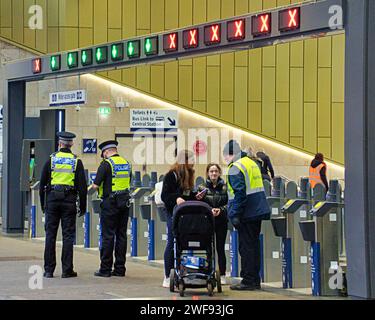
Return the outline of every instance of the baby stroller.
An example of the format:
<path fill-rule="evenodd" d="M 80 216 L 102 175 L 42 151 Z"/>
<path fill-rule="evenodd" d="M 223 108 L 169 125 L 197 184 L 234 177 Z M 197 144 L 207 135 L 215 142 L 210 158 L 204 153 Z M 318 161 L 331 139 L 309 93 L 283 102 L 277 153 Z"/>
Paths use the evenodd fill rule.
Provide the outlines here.
<path fill-rule="evenodd" d="M 215 239 L 214 218 L 212 214 L 212 208 L 204 202 L 196 201 L 188 201 L 174 208 L 173 217 L 174 255 L 174 269 L 171 270 L 170 279 L 170 291 L 173 292 L 177 288 L 181 297 L 183 297 L 186 288 L 207 288 L 210 297 L 216 288 L 220 294 L 222 290 L 220 279 L 220 273 L 215 271 L 216 262 L 215 261 Z"/>

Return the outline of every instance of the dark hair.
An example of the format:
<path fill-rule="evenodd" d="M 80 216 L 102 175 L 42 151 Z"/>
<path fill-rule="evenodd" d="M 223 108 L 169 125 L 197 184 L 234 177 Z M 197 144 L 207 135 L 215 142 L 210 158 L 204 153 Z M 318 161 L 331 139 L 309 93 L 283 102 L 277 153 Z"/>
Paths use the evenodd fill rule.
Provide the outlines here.
<path fill-rule="evenodd" d="M 315 160 L 317 160 L 321 162 L 325 161 L 324 160 L 324 155 L 321 153 L 317 153 L 315 156 Z"/>
<path fill-rule="evenodd" d="M 192 168 L 191 163 L 191 159 L 194 158 L 194 153 L 190 151 L 186 150 L 181 150 L 178 154 L 176 163 L 172 166 L 171 171 L 173 171 L 177 174 L 178 180 L 180 187 L 184 190 L 193 190 L 194 186 L 194 178 L 195 170 Z"/>
<path fill-rule="evenodd" d="M 206 170 L 206 174 L 208 178 L 208 173 L 211 167 L 216 166 L 219 171 L 220 175 L 222 174 L 222 170 L 220 166 L 218 164 L 214 163 L 211 163 L 207 165 Z"/>

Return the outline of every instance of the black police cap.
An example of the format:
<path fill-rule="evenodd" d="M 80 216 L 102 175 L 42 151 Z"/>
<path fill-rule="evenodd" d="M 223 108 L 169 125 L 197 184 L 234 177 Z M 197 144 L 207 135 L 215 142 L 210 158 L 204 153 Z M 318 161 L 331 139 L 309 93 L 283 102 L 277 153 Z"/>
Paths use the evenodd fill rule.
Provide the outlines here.
<path fill-rule="evenodd" d="M 118 144 L 118 142 L 114 140 L 109 140 L 104 142 L 99 145 L 99 149 L 102 151 L 102 155 L 103 157 L 103 152 L 108 149 L 113 148 L 117 148 Z"/>
<path fill-rule="evenodd" d="M 76 139 L 76 135 L 75 134 L 70 132 L 65 132 L 66 131 L 62 132 L 58 132 L 57 134 L 57 138 L 58 137 L 60 141 L 67 142 L 72 142 L 75 137 Z"/>

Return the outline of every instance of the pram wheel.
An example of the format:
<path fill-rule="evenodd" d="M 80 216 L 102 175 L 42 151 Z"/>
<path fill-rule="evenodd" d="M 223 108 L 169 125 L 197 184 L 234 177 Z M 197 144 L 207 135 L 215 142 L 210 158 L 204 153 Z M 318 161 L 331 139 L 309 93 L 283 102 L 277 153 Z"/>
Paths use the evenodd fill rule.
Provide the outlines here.
<path fill-rule="evenodd" d="M 217 289 L 218 293 L 222 293 L 222 289 L 221 278 L 220 274 L 217 270 L 215 273 L 215 274 L 217 286 Z"/>
<path fill-rule="evenodd" d="M 175 292 L 175 273 L 173 268 L 170 273 L 170 292 L 173 292 L 171 293 Z"/>
<path fill-rule="evenodd" d="M 210 297 L 213 296 L 214 287 L 212 282 L 210 280 L 207 285 L 208 293 Z"/>
<path fill-rule="evenodd" d="M 183 281 L 181 280 L 178 285 L 178 286 L 180 297 L 184 297 L 185 286 L 184 285 Z"/>

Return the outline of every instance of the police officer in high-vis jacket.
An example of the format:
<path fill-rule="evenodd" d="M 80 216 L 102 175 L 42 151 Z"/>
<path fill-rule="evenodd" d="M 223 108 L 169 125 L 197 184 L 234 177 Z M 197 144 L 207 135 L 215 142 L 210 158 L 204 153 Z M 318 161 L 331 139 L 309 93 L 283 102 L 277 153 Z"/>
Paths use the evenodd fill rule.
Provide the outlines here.
<path fill-rule="evenodd" d="M 103 160 L 98 169 L 93 187 L 98 190 L 99 196 L 102 200 L 101 207 L 100 221 L 102 234 L 102 245 L 100 252 L 101 265 L 99 270 L 95 272 L 95 276 L 102 277 L 112 277 L 110 276 L 124 277 L 126 271 L 125 264 L 126 260 L 127 238 L 127 227 L 129 215 L 130 199 L 131 165 L 129 162 L 119 155 L 117 149 L 118 141 L 105 141 L 99 147 L 102 152 L 102 156 Z M 113 250 L 115 253 L 115 261 L 113 261 Z"/>
<path fill-rule="evenodd" d="M 81 160 L 76 157 L 72 152 L 73 140 L 76 136 L 72 133 L 68 132 L 61 132 L 57 134 L 59 141 L 59 151 L 52 154 L 44 166 L 42 172 L 40 183 L 40 199 L 43 210 L 45 214 L 45 228 L 46 234 L 44 260 L 45 266 L 44 278 L 53 278 L 53 274 L 56 266 L 56 253 L 55 251 L 57 234 L 60 221 L 61 221 L 63 241 L 62 254 L 61 258 L 62 262 L 62 278 L 67 278 L 76 277 L 77 275 L 73 268 L 73 246 L 75 241 L 76 229 L 76 215 L 82 215 L 86 212 L 87 190 L 87 184 L 83 165 Z"/>
<path fill-rule="evenodd" d="M 270 219 L 270 209 L 266 197 L 264 189 L 262 175 L 259 167 L 253 160 L 248 157 L 247 153 L 241 151 L 239 144 L 236 141 L 232 140 L 225 145 L 223 153 L 225 160 L 229 165 L 227 180 L 228 192 L 228 216 L 234 227 L 238 230 L 239 238 L 239 252 L 241 256 L 241 271 L 242 283 L 231 286 L 231 290 L 256 290 L 261 288 L 260 281 L 260 243 L 259 239 L 262 220 L 266 220 Z"/>

